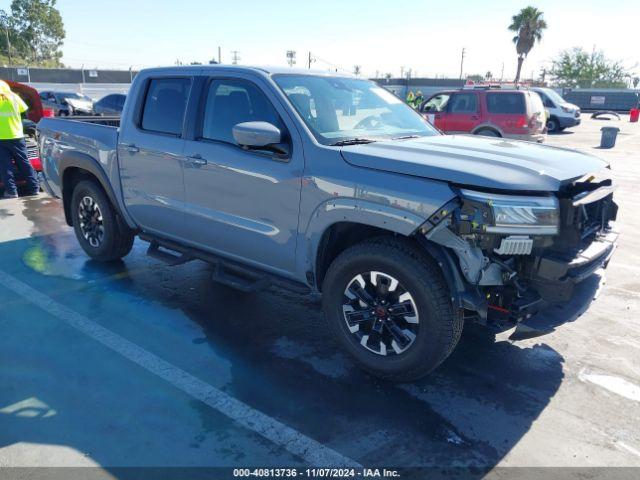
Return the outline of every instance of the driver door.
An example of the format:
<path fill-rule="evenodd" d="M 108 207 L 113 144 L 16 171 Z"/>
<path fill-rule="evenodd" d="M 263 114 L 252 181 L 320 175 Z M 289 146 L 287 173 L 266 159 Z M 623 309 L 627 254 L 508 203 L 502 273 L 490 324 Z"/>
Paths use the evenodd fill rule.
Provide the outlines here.
<path fill-rule="evenodd" d="M 451 94 L 444 93 L 433 95 L 421 107 L 421 114 L 433 125 L 441 131 L 445 131 L 446 123 L 446 108 Z"/>
<path fill-rule="evenodd" d="M 304 159 L 294 127 L 283 120 L 285 113 L 272 94 L 248 78 L 209 78 L 201 97 L 201 107 L 194 137 L 186 141 L 185 187 L 188 236 L 199 248 L 241 260 L 283 274 L 295 271 L 295 258 L 301 185 Z M 263 120 L 277 126 L 282 133 L 283 142 L 289 144 L 288 158 L 278 157 L 267 151 L 254 151 L 242 148 L 235 141 L 231 130 L 237 123 Z"/>

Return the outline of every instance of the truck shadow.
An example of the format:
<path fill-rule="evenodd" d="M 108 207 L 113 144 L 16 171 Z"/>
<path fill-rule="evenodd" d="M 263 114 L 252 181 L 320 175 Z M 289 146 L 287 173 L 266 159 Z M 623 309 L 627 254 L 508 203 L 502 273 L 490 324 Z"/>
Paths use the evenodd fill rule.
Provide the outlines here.
<path fill-rule="evenodd" d="M 153 328 L 146 323 L 161 310 L 167 323 L 179 315 L 200 328 L 202 336 L 180 337 L 166 349 L 183 349 L 185 359 L 196 353 L 201 364 L 223 358 L 229 366 L 230 378 L 223 391 L 364 465 L 404 467 L 450 467 L 455 466 L 489 468 L 497 465 L 523 438 L 557 392 L 563 380 L 563 357 L 540 339 L 519 344 L 496 340 L 479 326 L 467 325 L 457 349 L 439 369 L 423 380 L 408 384 L 385 383 L 364 373 L 345 356 L 327 332 L 319 305 L 302 296 L 275 289 L 250 296 L 209 281 L 211 268 L 198 262 L 172 269 L 144 257 L 145 244 L 138 242 L 131 255 L 123 262 L 106 265 L 88 261 L 73 243 L 72 233 L 57 219 L 51 227 L 57 232 L 0 244 L 0 256 L 5 266 L 9 257 L 23 263 L 26 250 L 37 248 L 43 264 L 57 267 L 38 271 L 26 264 L 24 281 L 34 277 L 41 291 L 52 291 L 69 308 L 73 309 L 77 288 L 85 295 L 103 295 L 122 300 L 117 315 L 126 316 L 129 303 L 133 325 L 143 336 Z M 69 446 L 80 452 L 91 452 L 91 460 L 108 468 L 118 464 L 117 445 L 126 440 L 107 430 L 89 436 L 73 421 L 74 411 L 64 410 L 69 401 L 68 389 L 81 386 L 84 379 L 66 378 L 63 386 L 35 391 L 19 391 L 17 386 L 0 390 L 0 409 L 20 398 L 35 397 L 68 417 L 66 423 L 38 414 L 33 416 L 1 414 L 0 447 L 26 442 Z M 144 457 L 154 459 L 159 465 L 180 464 L 209 436 L 217 435 L 214 418 L 218 413 L 196 400 L 188 405 L 201 419 L 201 428 L 188 445 L 149 441 Z M 594 297 L 586 293 L 575 300 L 575 306 L 554 312 L 552 326 L 576 319 Z M 37 224 L 38 217 L 51 212 L 35 203 L 23 212 Z M 215 386 L 219 380 L 212 371 L 198 371 L 198 378 Z M 202 450 L 201 465 L 211 465 L 211 457 Z M 2 314 L 19 315 L 9 303 Z M 249 457 L 237 463 L 237 467 L 252 464 Z M 62 350 L 59 356 L 74 356 L 73 350 Z M 114 398 L 136 392 L 111 392 Z M 139 463 L 131 457 L 120 460 L 126 464 Z M 0 383 L 5 384 L 3 369 L 0 363 Z M 89 403 L 84 406 L 89 412 L 98 407 Z M 159 432 L 142 432 L 151 439 Z"/>

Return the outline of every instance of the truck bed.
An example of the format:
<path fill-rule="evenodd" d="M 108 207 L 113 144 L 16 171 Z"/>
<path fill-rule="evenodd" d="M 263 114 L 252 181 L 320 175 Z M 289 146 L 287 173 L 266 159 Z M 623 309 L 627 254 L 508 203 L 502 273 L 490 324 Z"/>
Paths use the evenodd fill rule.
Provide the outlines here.
<path fill-rule="evenodd" d="M 41 157 L 43 161 L 43 168 L 48 187 L 57 197 L 61 196 L 60 178 L 58 172 L 58 164 L 63 154 L 67 154 L 72 151 L 80 155 L 86 155 L 97 160 L 104 171 L 108 176 L 110 168 L 117 168 L 116 153 L 118 138 L 119 117 L 76 117 L 71 119 L 51 118 L 43 118 L 38 125 L 40 137 Z"/>

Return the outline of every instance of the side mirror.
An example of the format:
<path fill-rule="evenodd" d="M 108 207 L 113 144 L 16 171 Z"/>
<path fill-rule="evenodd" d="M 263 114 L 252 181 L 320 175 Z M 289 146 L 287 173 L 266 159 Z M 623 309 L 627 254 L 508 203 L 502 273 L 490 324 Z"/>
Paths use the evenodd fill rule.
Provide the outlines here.
<path fill-rule="evenodd" d="M 275 126 L 270 123 L 261 121 L 254 122 L 243 122 L 235 125 L 232 130 L 233 137 L 238 145 L 248 148 L 262 148 L 281 143 L 282 134 L 280 130 Z"/>

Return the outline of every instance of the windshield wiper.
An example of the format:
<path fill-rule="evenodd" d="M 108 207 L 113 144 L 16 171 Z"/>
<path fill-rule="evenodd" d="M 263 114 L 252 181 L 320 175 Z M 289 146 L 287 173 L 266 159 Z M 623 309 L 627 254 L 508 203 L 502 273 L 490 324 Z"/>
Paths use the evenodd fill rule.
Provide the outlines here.
<path fill-rule="evenodd" d="M 350 138 L 352 139 L 347 139 L 343 140 L 330 144 L 332 146 L 346 146 L 351 145 L 366 144 L 375 142 L 376 140 L 371 139 L 367 138 Z"/>
<path fill-rule="evenodd" d="M 401 140 L 408 139 L 419 138 L 422 136 L 418 135 L 408 135 L 404 136 L 392 137 L 391 140 Z"/>

